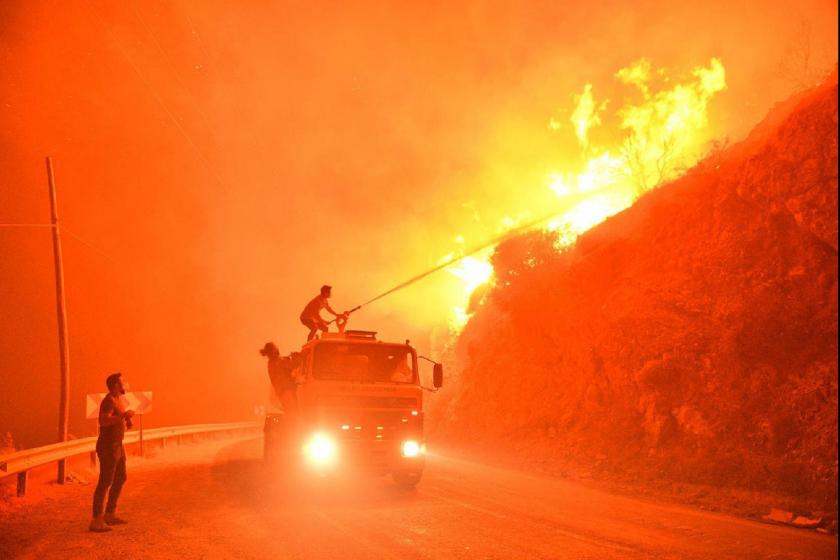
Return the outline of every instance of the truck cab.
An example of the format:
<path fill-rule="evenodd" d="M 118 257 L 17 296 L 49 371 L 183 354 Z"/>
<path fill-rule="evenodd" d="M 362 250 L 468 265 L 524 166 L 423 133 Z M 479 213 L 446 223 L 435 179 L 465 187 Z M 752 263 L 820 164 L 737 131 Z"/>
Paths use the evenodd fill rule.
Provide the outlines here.
<path fill-rule="evenodd" d="M 280 457 L 320 473 L 338 470 L 359 469 L 379 474 L 390 474 L 399 485 L 411 488 L 419 482 L 424 468 L 426 447 L 423 435 L 423 406 L 424 388 L 420 381 L 417 352 L 409 343 L 391 343 L 377 340 L 375 331 L 349 331 L 327 333 L 303 346 L 292 374 L 297 383 L 298 411 L 267 415 L 265 426 L 265 451 L 267 459 Z M 442 385 L 442 366 L 434 364 L 434 389 Z"/>

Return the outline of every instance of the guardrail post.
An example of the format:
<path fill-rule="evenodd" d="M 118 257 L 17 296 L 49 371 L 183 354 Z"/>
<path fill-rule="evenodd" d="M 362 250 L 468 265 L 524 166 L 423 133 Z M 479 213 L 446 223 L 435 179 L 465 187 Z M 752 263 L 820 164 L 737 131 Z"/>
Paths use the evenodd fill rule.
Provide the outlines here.
<path fill-rule="evenodd" d="M 91 451 L 89 455 L 91 469 L 96 467 L 97 460 L 97 456 L 95 451 Z"/>
<path fill-rule="evenodd" d="M 143 420 L 142 422 L 143 414 L 138 415 L 139 431 L 139 444 L 140 456 L 143 457 L 145 456 L 144 452 L 143 425 Z"/>
<path fill-rule="evenodd" d="M 58 461 L 58 467 L 57 480 L 58 484 L 64 484 L 66 479 L 66 459 L 62 459 Z"/>
<path fill-rule="evenodd" d="M 28 471 L 24 471 L 17 474 L 17 496 L 22 498 L 25 494 L 26 490 Z"/>

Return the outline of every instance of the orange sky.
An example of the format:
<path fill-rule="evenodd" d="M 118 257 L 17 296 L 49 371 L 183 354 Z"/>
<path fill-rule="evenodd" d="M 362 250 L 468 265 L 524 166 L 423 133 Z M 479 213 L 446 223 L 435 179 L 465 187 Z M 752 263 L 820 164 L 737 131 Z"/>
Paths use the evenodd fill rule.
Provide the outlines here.
<path fill-rule="evenodd" d="M 812 77 L 836 62 L 838 8 L 834 2 L 763 3 L 761 8 L 721 1 L 681 7 L 671 2 L 608 2 L 598 6 L 553 2 L 483 3 L 343 3 L 82 1 L 60 2 L 4 1 L 0 12 L 0 223 L 47 221 L 48 211 L 43 156 L 55 159 L 64 242 L 71 351 L 71 433 L 89 436 L 94 427 L 83 420 L 83 394 L 100 391 L 106 373 L 121 369 L 137 389 L 155 390 L 156 406 L 148 425 L 246 418 L 266 394 L 264 367 L 256 350 L 269 338 L 287 351 L 306 335 L 296 315 L 323 282 L 335 285 L 334 305 L 348 308 L 429 267 L 455 248 L 452 238 L 461 233 L 469 245 L 492 236 L 501 216 L 531 211 L 546 170 L 576 156 L 572 129 L 553 134 L 546 125 L 553 115 L 564 119 L 585 82 L 606 98 L 619 95 L 613 72 L 644 55 L 662 67 L 687 69 L 719 56 L 726 66 L 729 89 L 711 106 L 714 134 L 739 138 L 803 77 Z M 22 445 L 45 443 L 55 436 L 58 368 L 51 248 L 47 230 L 0 229 L 0 433 L 9 430 Z M 427 352 L 429 330 L 443 323 L 455 280 L 443 274 L 363 311 L 354 326 L 376 328 L 395 340 L 410 337 Z M 809 67 L 799 65 L 802 46 L 810 47 Z"/>

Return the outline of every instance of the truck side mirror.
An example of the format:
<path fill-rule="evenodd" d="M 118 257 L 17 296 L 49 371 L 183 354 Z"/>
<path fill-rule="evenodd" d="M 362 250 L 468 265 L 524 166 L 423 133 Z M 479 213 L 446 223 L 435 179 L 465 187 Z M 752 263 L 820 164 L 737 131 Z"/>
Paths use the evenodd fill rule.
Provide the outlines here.
<path fill-rule="evenodd" d="M 438 389 L 442 387 L 443 383 L 443 365 L 439 363 L 435 363 L 433 367 L 433 384 L 434 388 Z"/>

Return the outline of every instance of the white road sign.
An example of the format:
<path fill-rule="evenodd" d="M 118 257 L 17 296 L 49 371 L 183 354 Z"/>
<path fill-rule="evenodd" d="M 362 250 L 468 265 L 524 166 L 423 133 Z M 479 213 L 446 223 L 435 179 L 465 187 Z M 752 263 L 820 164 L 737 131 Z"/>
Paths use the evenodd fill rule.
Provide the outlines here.
<path fill-rule="evenodd" d="M 122 397 L 126 404 L 126 408 L 134 410 L 136 414 L 144 414 L 150 412 L 152 408 L 152 391 L 135 391 L 125 393 Z M 108 393 L 95 393 L 86 395 L 86 418 L 91 419 L 98 418 L 99 408 L 102 400 Z"/>

